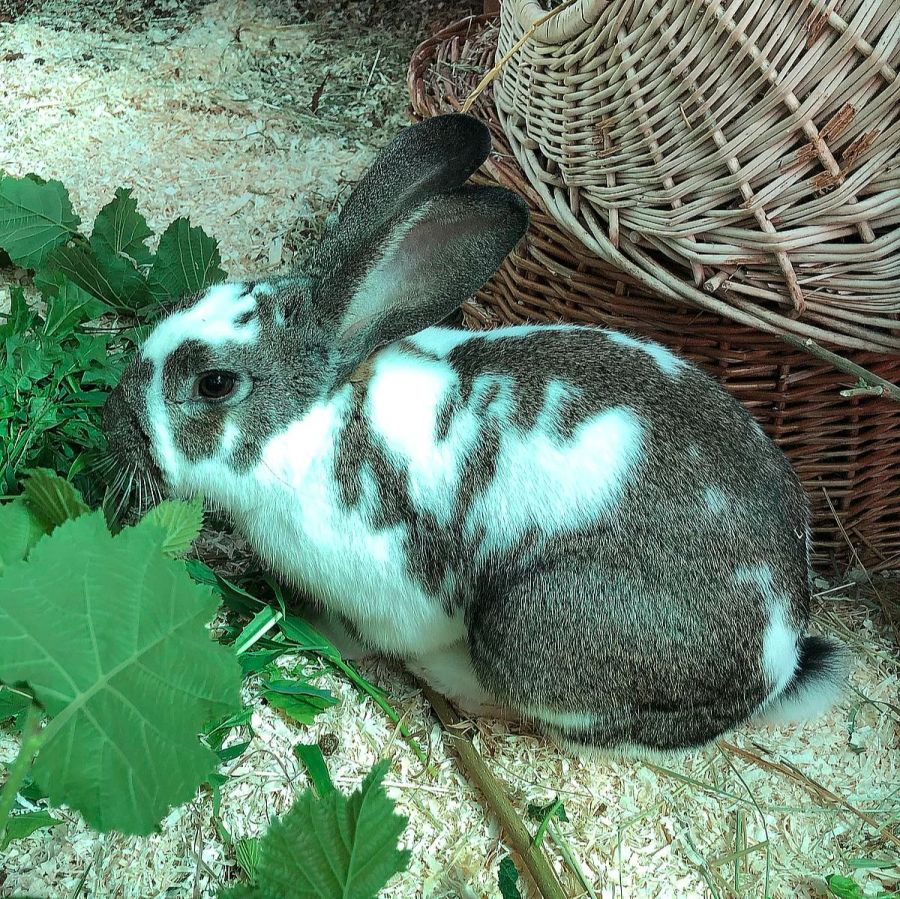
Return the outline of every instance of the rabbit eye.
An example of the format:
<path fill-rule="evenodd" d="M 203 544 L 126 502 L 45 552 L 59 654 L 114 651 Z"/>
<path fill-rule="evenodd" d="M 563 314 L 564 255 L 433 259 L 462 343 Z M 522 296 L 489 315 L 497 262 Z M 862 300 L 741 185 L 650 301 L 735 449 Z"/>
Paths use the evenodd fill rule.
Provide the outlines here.
<path fill-rule="evenodd" d="M 237 382 L 237 377 L 231 372 L 216 370 L 202 373 L 196 383 L 196 393 L 200 398 L 215 400 L 225 399 L 233 393 Z"/>

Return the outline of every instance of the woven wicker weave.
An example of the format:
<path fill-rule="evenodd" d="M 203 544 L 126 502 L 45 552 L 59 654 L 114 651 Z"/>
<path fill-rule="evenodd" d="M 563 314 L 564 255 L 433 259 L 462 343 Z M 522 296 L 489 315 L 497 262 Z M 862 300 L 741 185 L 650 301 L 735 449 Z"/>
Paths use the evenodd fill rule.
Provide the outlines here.
<path fill-rule="evenodd" d="M 813 502 L 817 560 L 855 561 L 854 551 L 869 567 L 900 567 L 900 405 L 885 398 L 866 396 L 847 399 L 839 394 L 853 379 L 770 336 L 719 315 L 666 301 L 590 252 L 567 234 L 547 211 L 511 153 L 488 90 L 471 111 L 491 126 L 495 150 L 481 176 L 521 192 L 532 206 L 532 226 L 527 237 L 465 313 L 470 327 L 489 327 L 506 322 L 567 320 L 601 324 L 657 339 L 703 365 L 753 412 L 754 416 L 789 455 Z M 412 57 L 409 80 L 413 109 L 418 118 L 458 109 L 494 59 L 497 29 L 486 16 L 457 22 L 421 45 Z M 900 356 L 852 350 L 847 356 L 887 379 L 900 378 Z"/>
<path fill-rule="evenodd" d="M 896 0 L 770 0 L 573 0 L 537 27 L 502 66 L 494 89 L 497 109 L 515 155 L 556 220 L 594 252 L 670 299 L 686 301 L 761 328 L 773 328 L 850 348 L 900 351 L 900 6 Z M 504 0 L 497 54 L 504 54 L 548 13 L 534 0 Z"/>

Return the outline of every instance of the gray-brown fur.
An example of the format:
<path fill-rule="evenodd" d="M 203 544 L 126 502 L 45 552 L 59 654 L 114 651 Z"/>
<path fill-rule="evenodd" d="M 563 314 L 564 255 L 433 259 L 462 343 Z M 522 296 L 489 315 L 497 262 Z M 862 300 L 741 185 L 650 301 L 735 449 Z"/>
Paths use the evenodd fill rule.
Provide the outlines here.
<path fill-rule="evenodd" d="M 667 749 L 699 745 L 751 716 L 771 694 L 773 676 L 763 670 L 763 636 L 783 595 L 789 624 L 778 632 L 800 659 L 784 695 L 827 673 L 834 680 L 836 648 L 803 636 L 808 617 L 807 503 L 784 456 L 758 430 L 745 410 L 700 371 L 594 329 L 544 330 L 465 340 L 440 358 L 402 339 L 443 320 L 486 280 L 526 229 L 527 208 L 510 192 L 462 184 L 490 150 L 486 128 L 465 117 L 441 117 L 409 130 L 385 151 L 353 194 L 314 260 L 313 276 L 278 279 L 256 297 L 257 341 L 216 349 L 185 343 L 168 357 L 162 374 L 175 445 L 187 459 L 208 457 L 222 441 L 226 419 L 239 435 L 232 467 L 244 472 L 256 466 L 267 440 L 303 418 L 313 405 L 351 392 L 351 403 L 337 435 L 329 490 L 369 531 L 401 536 L 402 559 L 389 561 L 424 588 L 407 591 L 407 601 L 441 603 L 446 613 L 463 612 L 473 665 L 483 687 L 515 709 L 544 712 L 544 724 L 572 742 Z M 526 517 L 516 532 L 491 541 L 496 519 L 479 503 L 499 475 L 523 495 L 533 488 L 527 454 L 518 453 L 513 473 L 505 453 L 511 441 L 523 444 L 541 427 L 543 445 L 574 446 L 585 427 L 615 409 L 640 428 L 640 447 L 623 471 L 614 501 L 592 505 L 590 523 L 554 524 Z M 434 514 L 413 501 L 410 462 L 369 422 L 367 401 L 380 362 L 365 361 L 389 342 L 395 350 L 452 368 L 458 387 L 445 392 L 433 426 L 436 445 L 454 439 L 457 416 L 478 419 L 452 506 Z M 231 371 L 252 388 L 244 401 L 216 405 L 191 400 L 191 386 L 202 368 Z M 149 373 L 136 367 L 111 399 L 111 419 L 134 400 L 128 427 L 146 440 L 148 430 L 133 386 Z M 345 625 L 376 646 L 378 635 L 364 633 L 365 612 Z M 589 717 L 553 725 L 554 714 Z M 291 556 L 288 544 L 272 550 L 272 558 Z"/>
<path fill-rule="evenodd" d="M 782 453 L 759 435 L 746 411 L 693 367 L 666 375 L 651 357 L 615 343 L 594 330 L 546 331 L 539 334 L 464 342 L 447 356 L 462 384 L 455 411 L 471 402 L 473 381 L 486 374 L 508 377 L 513 386 L 513 411 L 507 421 L 486 419 L 469 459 L 450 525 L 443 530 L 416 510 L 405 488 L 405 474 L 366 431 L 361 392 L 345 432 L 335 477 L 348 485 L 365 465 L 378 485 L 374 527 L 406 526 L 409 571 L 432 593 L 440 596 L 450 574 L 458 587 L 451 598 L 466 607 L 474 665 L 485 685 L 513 705 L 536 705 L 601 714 L 600 722 L 590 734 L 566 733 L 565 737 L 586 742 L 633 742 L 667 749 L 703 742 L 746 718 L 771 689 L 760 672 L 761 638 L 769 613 L 769 599 L 733 579 L 740 566 L 769 565 L 775 573 L 775 588 L 791 597 L 791 615 L 801 631 L 809 615 L 805 548 L 806 500 Z M 500 451 L 500 430 L 509 426 L 525 432 L 536 425 L 551 380 L 573 387 L 557 417 L 559 442 L 571 441 L 580 425 L 613 408 L 626 406 L 646 425 L 643 460 L 610 518 L 599 517 L 596 525 L 544 539 L 529 533 L 516 548 L 477 564 L 479 542 L 466 536 L 465 524 L 474 499 L 490 484 Z M 703 501 L 703 489 L 710 485 L 734 500 L 726 515 L 716 514 Z M 451 411 L 442 411 L 437 422 L 444 437 L 450 428 Z M 358 489 L 347 490 L 347 502 L 359 502 Z M 521 471 L 521 489 L 528 490 L 528 470 Z M 700 459 L 692 459 L 688 446 L 700 447 Z"/>

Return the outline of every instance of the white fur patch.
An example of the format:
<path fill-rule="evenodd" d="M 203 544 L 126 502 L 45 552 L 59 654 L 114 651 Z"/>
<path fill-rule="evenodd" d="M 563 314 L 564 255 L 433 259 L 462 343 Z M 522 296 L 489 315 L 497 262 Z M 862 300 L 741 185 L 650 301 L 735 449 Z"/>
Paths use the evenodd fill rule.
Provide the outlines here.
<path fill-rule="evenodd" d="M 734 573 L 735 580 L 741 585 L 755 587 L 763 598 L 769 614 L 769 619 L 763 638 L 762 666 L 772 686 L 771 696 L 776 696 L 782 692 L 793 676 L 798 664 L 798 633 L 788 620 L 789 598 L 786 594 L 775 591 L 772 568 L 768 565 L 760 564 L 749 566 L 739 566 Z"/>
<path fill-rule="evenodd" d="M 713 514 L 720 516 L 725 514 L 728 509 L 728 501 L 725 493 L 721 488 L 714 486 L 707 486 L 703 491 L 703 495 L 707 506 Z"/>
<path fill-rule="evenodd" d="M 436 441 L 439 414 L 443 405 L 459 387 L 458 377 L 451 367 L 443 363 L 408 355 L 397 349 L 388 349 L 377 357 L 368 395 L 367 414 L 373 427 L 383 440 L 388 450 L 408 472 L 407 481 L 409 492 L 416 506 L 432 513 L 439 523 L 446 525 L 450 518 L 465 459 L 477 436 L 478 423 L 472 415 L 459 414 L 454 417 L 446 439 Z"/>
<path fill-rule="evenodd" d="M 228 457 L 232 452 L 240 436 L 240 432 L 237 426 L 232 422 L 227 422 L 224 428 L 220 448 L 223 456 Z"/>
<path fill-rule="evenodd" d="M 488 341 L 494 341 L 512 337 L 520 337 L 553 331 L 585 330 L 579 326 L 568 324 L 530 324 L 526 325 L 513 325 L 477 333 L 479 338 Z"/>
<path fill-rule="evenodd" d="M 409 341 L 423 351 L 432 353 L 439 356 L 445 356 L 458 346 L 480 336 L 477 332 L 471 332 L 446 328 L 434 327 L 420 332 L 410 337 Z"/>
<path fill-rule="evenodd" d="M 405 660 L 406 665 L 412 673 L 424 680 L 437 692 L 449 698 L 458 705 L 470 711 L 496 702 L 495 698 L 481 685 L 476 676 L 467 643 L 461 642 L 426 655 L 419 655 Z"/>
<path fill-rule="evenodd" d="M 195 339 L 212 346 L 218 346 L 229 342 L 248 343 L 258 336 L 259 323 L 254 320 L 239 326 L 236 320 L 242 315 L 255 309 L 256 301 L 252 294 L 246 294 L 242 284 L 226 283 L 210 287 L 203 297 L 192 306 L 167 317 L 158 324 L 142 347 L 142 357 L 158 366 L 162 366 L 169 355 L 186 340 Z"/>
<path fill-rule="evenodd" d="M 471 535 L 483 524 L 487 535 L 481 549 L 483 553 L 510 549 L 528 529 L 544 534 L 577 530 L 613 510 L 641 455 L 643 428 L 634 412 L 624 407 L 615 407 L 581 424 L 570 441 L 562 442 L 540 422 L 532 431 L 521 435 L 510 429 L 503 434 L 497 472 L 489 487 L 474 506 L 466 525 Z"/>
<path fill-rule="evenodd" d="M 595 726 L 597 719 L 596 715 L 587 713 L 567 712 L 561 712 L 534 707 L 530 707 L 524 712 L 528 717 L 545 724 L 571 731 L 588 731 Z"/>
<path fill-rule="evenodd" d="M 828 669 L 805 676 L 799 685 L 794 687 L 789 697 L 777 696 L 772 697 L 768 705 L 764 706 L 759 717 L 763 721 L 774 724 L 788 724 L 801 722 L 816 718 L 832 707 L 842 696 L 849 668 L 849 656 L 845 651 L 830 660 Z"/>
<path fill-rule="evenodd" d="M 405 656 L 431 652 L 458 642 L 466 636 L 462 615 L 446 616 L 440 602 L 429 596 L 407 573 L 403 527 L 373 532 L 366 515 L 376 496 L 374 478 L 363 468 L 361 509 L 345 509 L 333 476 L 335 447 L 350 404 L 351 391 L 347 387 L 328 402 L 314 407 L 305 417 L 266 444 L 261 462 L 245 484 L 231 488 L 229 505 L 242 529 L 259 553 L 278 571 L 322 598 L 331 612 L 346 615 L 380 650 Z"/>
<path fill-rule="evenodd" d="M 606 335 L 611 341 L 645 353 L 652 357 L 662 372 L 671 377 L 675 376 L 685 367 L 687 363 L 659 344 L 649 340 L 639 340 L 624 333 L 613 331 L 606 331 Z"/>

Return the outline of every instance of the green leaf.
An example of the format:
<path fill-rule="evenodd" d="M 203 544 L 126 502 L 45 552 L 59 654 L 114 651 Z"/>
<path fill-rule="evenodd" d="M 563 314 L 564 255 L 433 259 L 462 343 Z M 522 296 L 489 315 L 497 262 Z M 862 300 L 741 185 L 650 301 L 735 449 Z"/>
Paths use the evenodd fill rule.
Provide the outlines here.
<path fill-rule="evenodd" d="M 243 629 L 235 642 L 235 651 L 240 654 L 246 653 L 250 647 L 256 644 L 260 638 L 270 631 L 281 618 L 281 613 L 271 606 L 266 604 Z"/>
<path fill-rule="evenodd" d="M 152 254 L 144 243 L 153 233 L 143 216 L 137 212 L 137 202 L 131 197 L 132 189 L 119 187 L 115 192 L 115 198 L 101 209 L 94 222 L 91 240 L 94 246 L 103 246 L 112 255 L 125 254 L 139 265 L 151 264 Z"/>
<path fill-rule="evenodd" d="M 889 869 L 897 865 L 897 860 L 885 859 L 851 858 L 846 860 L 847 865 L 851 868 L 856 870 L 865 869 L 882 870 Z"/>
<path fill-rule="evenodd" d="M 260 845 L 260 839 L 255 837 L 241 838 L 235 844 L 235 858 L 239 865 L 252 883 L 256 881 L 256 872 L 258 868 L 261 850 Z"/>
<path fill-rule="evenodd" d="M 47 301 L 48 308 L 44 326 L 44 335 L 50 339 L 57 339 L 65 336 L 82 323 L 96 319 L 110 310 L 106 304 L 79 287 L 58 272 L 54 272 L 52 276 L 60 281 L 57 292 L 48 296 Z"/>
<path fill-rule="evenodd" d="M 311 725 L 322 711 L 337 704 L 337 700 L 332 697 L 325 699 L 314 694 L 304 695 L 294 695 L 273 690 L 267 690 L 262 693 L 262 696 L 270 706 L 280 710 L 293 720 L 302 725 Z"/>
<path fill-rule="evenodd" d="M 527 807 L 527 814 L 530 819 L 539 822 L 543 822 L 547 817 L 551 816 L 555 817 L 564 822 L 568 821 L 564 805 L 557 796 L 554 800 L 544 805 L 533 803 L 529 803 Z"/>
<path fill-rule="evenodd" d="M 321 749 L 318 744 L 308 744 L 300 743 L 294 746 L 294 753 L 307 772 L 314 786 L 316 793 L 321 797 L 333 792 L 335 788 L 329 774 Z"/>
<path fill-rule="evenodd" d="M 101 300 L 114 310 L 125 312 L 135 312 L 147 306 L 152 300 L 146 280 L 130 261 L 112 253 L 100 240 L 88 244 L 80 243 L 75 246 L 60 246 L 49 255 L 48 264 L 58 270 L 79 287 Z"/>
<path fill-rule="evenodd" d="M 220 763 L 224 764 L 240 757 L 247 749 L 251 745 L 250 741 L 245 741 L 240 743 L 234 744 L 226 748 L 215 750 Z"/>
<path fill-rule="evenodd" d="M 260 891 L 266 899 L 373 899 L 392 876 L 406 869 L 410 852 L 398 849 L 397 842 L 407 823 L 406 817 L 395 814 L 394 804 L 380 786 L 389 764 L 383 760 L 374 767 L 358 790 L 348 797 L 337 791 L 317 799 L 311 790 L 305 791 L 282 818 L 273 822 L 262 840 L 257 876 Z"/>
<path fill-rule="evenodd" d="M 0 851 L 5 850 L 12 841 L 26 838 L 39 829 L 54 827 L 64 822 L 53 817 L 46 811 L 40 810 L 11 815 L 7 822 L 5 839 L 0 842 Z"/>
<path fill-rule="evenodd" d="M 230 609 L 242 614 L 254 615 L 266 604 L 260 599 L 247 592 L 237 585 L 221 577 L 214 572 L 204 563 L 199 560 L 191 559 L 185 563 L 190 575 L 196 581 L 214 587 L 219 591 L 226 606 Z"/>
<path fill-rule="evenodd" d="M 0 339 L 23 334 L 31 327 L 37 316 L 30 308 L 25 298 L 24 290 L 18 286 L 10 286 L 10 297 L 11 303 L 9 312 L 4 323 L 0 329 Z"/>
<path fill-rule="evenodd" d="M 41 267 L 52 250 L 75 234 L 81 220 L 73 211 L 67 192 L 61 182 L 52 180 L 41 183 L 31 177 L 15 178 L 6 176 L 0 179 L 0 245 L 16 264 L 24 268 L 37 269 Z"/>
<path fill-rule="evenodd" d="M 284 636 L 299 650 L 319 654 L 330 660 L 340 660 L 340 654 L 336 647 L 326 638 L 317 632 L 303 619 L 293 615 L 287 615 L 280 623 L 280 628 Z"/>
<path fill-rule="evenodd" d="M 839 899 L 862 899 L 862 893 L 858 884 L 850 878 L 841 875 L 833 874 L 826 877 L 826 881 L 829 891 Z"/>
<path fill-rule="evenodd" d="M 248 674 L 257 673 L 261 671 L 277 659 L 287 651 L 287 647 L 268 650 L 259 650 L 239 652 L 238 657 L 238 661 L 241 667 L 242 675 L 246 677 Z"/>
<path fill-rule="evenodd" d="M 502 899 L 521 899 L 521 894 L 518 887 L 519 874 L 511 857 L 507 855 L 501 862 L 499 867 L 498 884 Z"/>
<path fill-rule="evenodd" d="M 37 469 L 27 472 L 28 476 L 23 486 L 23 494 L 30 510 L 47 532 L 65 522 L 87 513 L 89 509 L 73 485 L 48 469 Z"/>
<path fill-rule="evenodd" d="M 10 719 L 18 717 L 21 713 L 27 709 L 31 702 L 29 697 L 4 685 L 0 685 L 0 723 L 4 722 Z"/>
<path fill-rule="evenodd" d="M 46 532 L 33 514 L 20 498 L 0 506 L 0 576 L 8 565 L 26 558 L 31 549 Z"/>
<path fill-rule="evenodd" d="M 66 804 L 81 812 L 93 829 L 148 835 L 172 806 L 190 799 L 215 767 L 218 759 L 197 737 L 206 722 L 238 709 L 239 667 L 231 652 L 211 639 L 206 626 L 219 606 L 212 592 L 192 582 L 181 564 L 162 555 L 163 534 L 156 529 L 128 529 L 113 538 L 98 511 L 64 523 L 35 546 L 27 561 L 9 566 L 0 581 L 0 680 L 27 683 L 50 717 L 33 770 L 34 779 L 46 790 L 52 805 Z"/>
<path fill-rule="evenodd" d="M 189 502 L 174 500 L 165 500 L 150 510 L 135 527 L 140 528 L 146 525 L 158 527 L 166 534 L 163 550 L 167 556 L 178 557 L 189 551 L 199 535 L 203 525 L 203 498 L 198 496 Z"/>
<path fill-rule="evenodd" d="M 198 292 L 211 285 L 226 280 L 227 275 L 220 267 L 221 259 L 216 242 L 199 227 L 192 227 L 188 219 L 182 217 L 173 221 L 161 236 L 158 249 L 149 280 L 151 292 L 157 300 L 176 299 Z"/>

